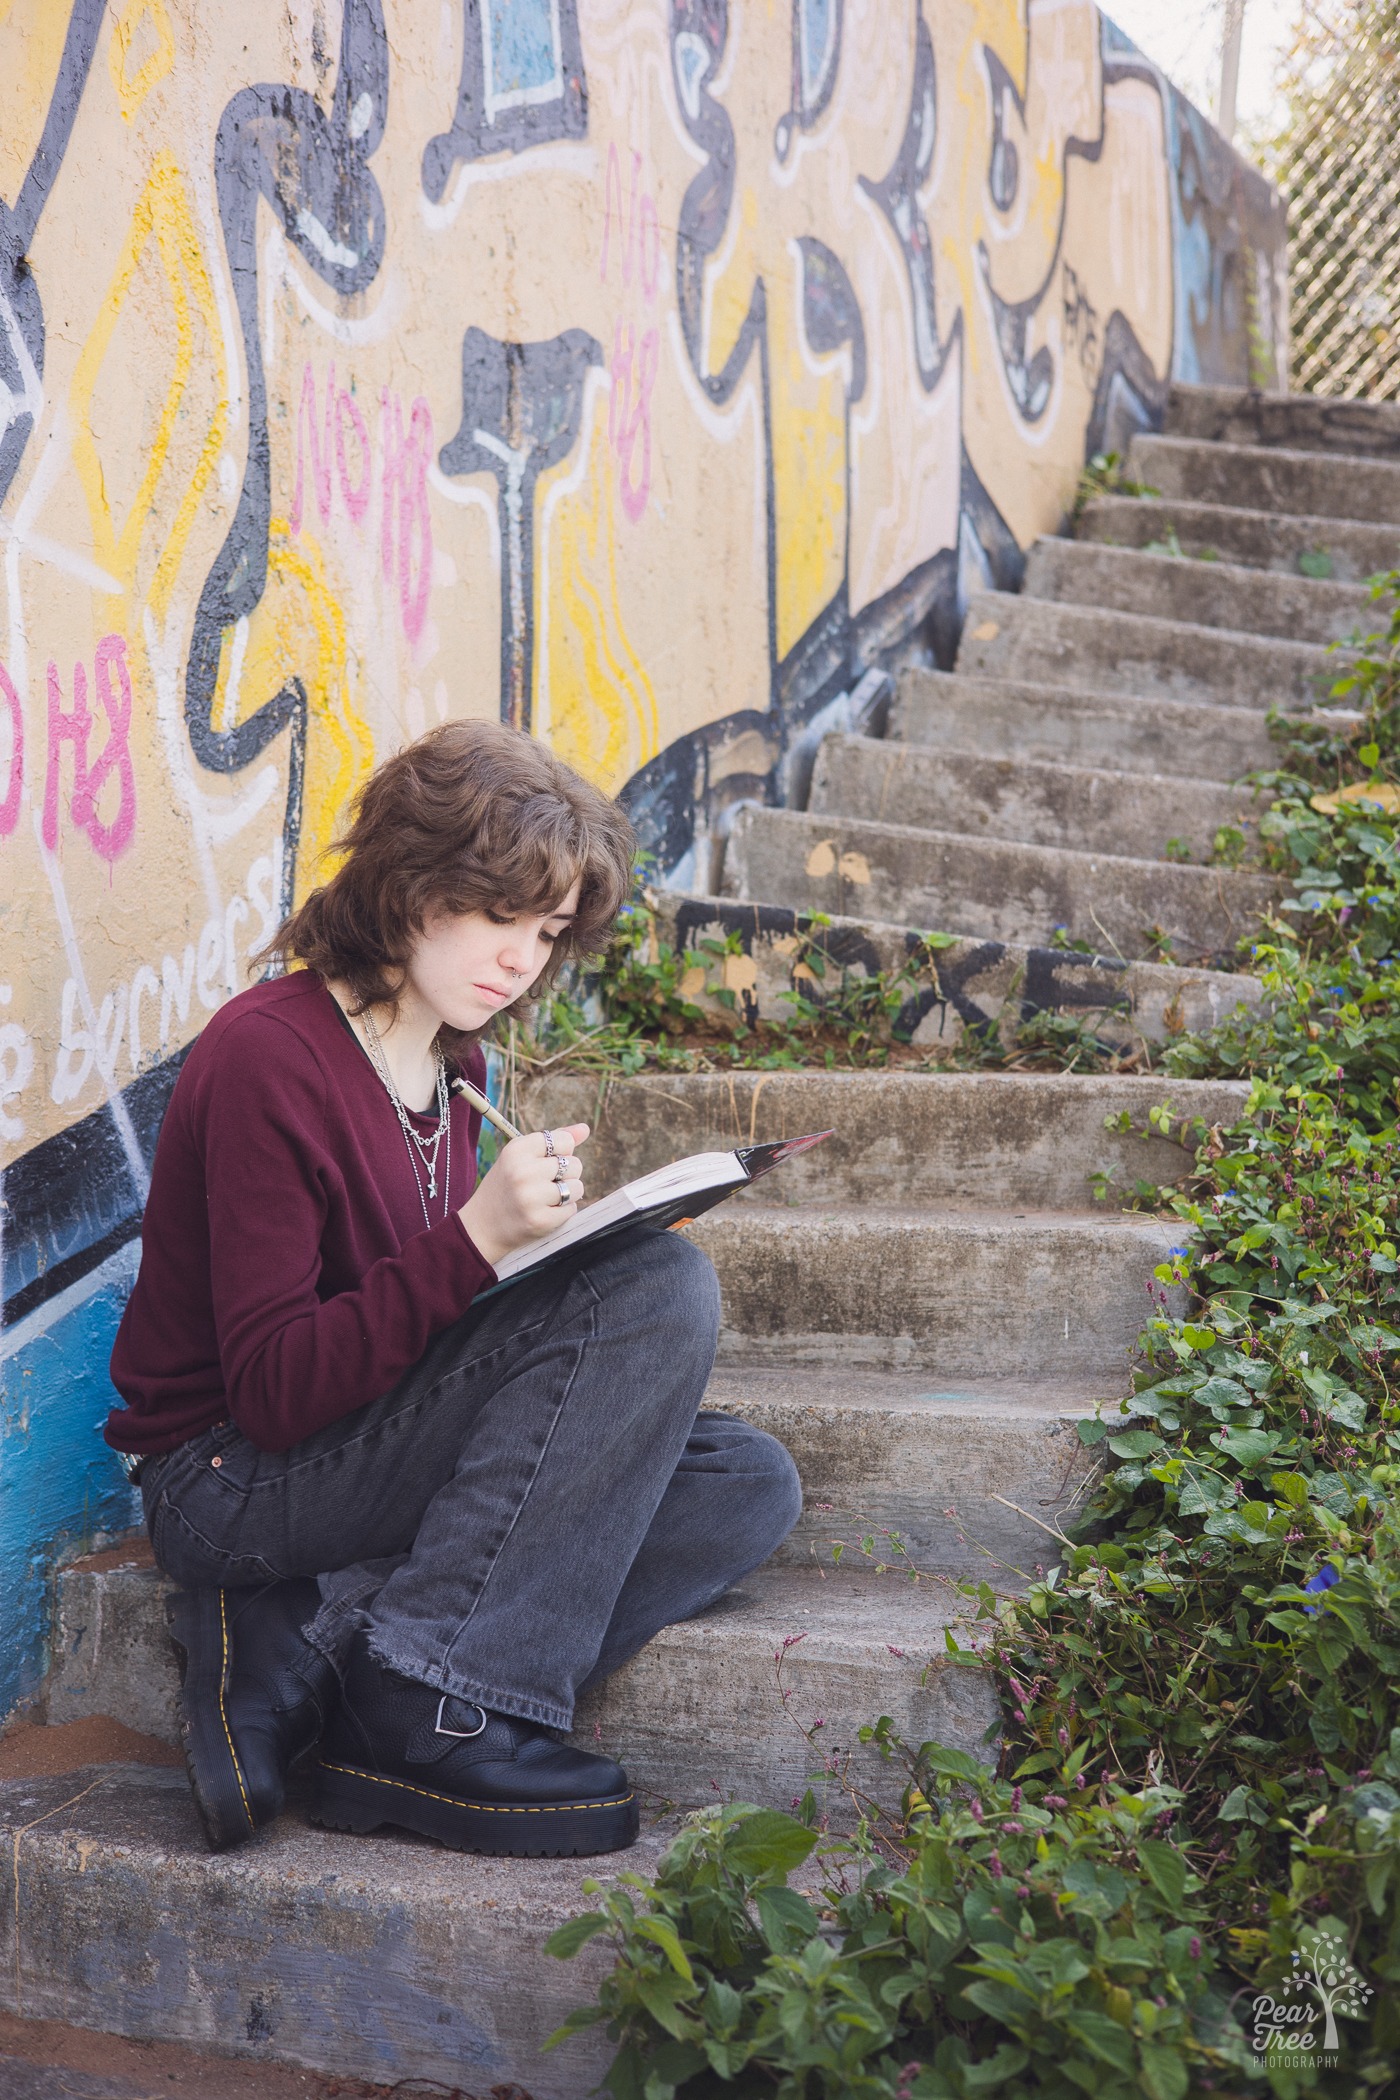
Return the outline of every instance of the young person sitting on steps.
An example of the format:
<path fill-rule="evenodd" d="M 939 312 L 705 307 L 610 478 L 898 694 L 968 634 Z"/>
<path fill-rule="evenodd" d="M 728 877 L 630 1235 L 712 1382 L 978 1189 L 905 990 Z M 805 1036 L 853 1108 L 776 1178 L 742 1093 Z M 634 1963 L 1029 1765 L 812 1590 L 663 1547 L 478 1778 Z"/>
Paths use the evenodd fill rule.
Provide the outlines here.
<path fill-rule="evenodd" d="M 625 1662 L 663 1626 L 701 1611 L 772 1552 L 797 1519 L 801 1488 L 785 1448 L 739 1420 L 698 1410 L 717 1343 L 718 1284 L 708 1258 L 678 1235 L 637 1226 L 490 1294 L 496 1260 L 551 1229 L 581 1198 L 584 1125 L 519 1136 L 477 1180 L 478 1118 L 452 1082 L 485 1083 L 480 1038 L 498 1014 L 604 940 L 630 890 L 632 837 L 623 813 L 535 741 L 494 723 L 452 723 L 384 763 L 360 794 L 340 866 L 275 935 L 269 954 L 299 967 L 256 984 L 221 1008 L 192 1047 L 174 1088 L 154 1162 L 139 1275 L 112 1353 L 118 1408 L 105 1433 L 136 1471 L 158 1565 L 178 1584 L 172 1626 L 184 1656 L 182 1727 L 192 1788 L 211 1847 L 236 1845 L 280 1811 L 288 1767 L 318 1746 L 317 1819 L 339 1829 L 400 1825 L 465 1850 L 511 1854 L 597 1853 L 630 1844 L 639 1820 L 627 1774 L 612 1760 L 564 1742 L 579 1694 Z"/>

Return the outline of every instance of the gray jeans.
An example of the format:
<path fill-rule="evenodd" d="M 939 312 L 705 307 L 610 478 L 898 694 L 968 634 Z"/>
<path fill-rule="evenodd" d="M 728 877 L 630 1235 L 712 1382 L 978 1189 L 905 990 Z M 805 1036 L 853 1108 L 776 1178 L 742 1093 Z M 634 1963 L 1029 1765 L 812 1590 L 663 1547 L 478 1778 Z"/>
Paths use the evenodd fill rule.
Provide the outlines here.
<path fill-rule="evenodd" d="M 140 1483 L 157 1563 L 181 1586 L 244 1586 L 292 1576 L 318 1576 L 324 1603 L 308 1634 L 339 1665 L 356 1628 L 365 1628 L 372 1654 L 395 1671 L 494 1709 L 567 1730 L 578 1693 L 622 1664 L 665 1625 L 697 1614 L 771 1553 L 795 1523 L 802 1497 L 794 1463 L 781 1443 L 737 1419 L 697 1409 L 713 1361 L 719 1312 L 717 1279 L 706 1255 L 676 1235 L 642 1227 L 486 1299 L 444 1334 L 388 1394 L 282 1453 L 263 1453 L 227 1423 L 146 1464 Z"/>

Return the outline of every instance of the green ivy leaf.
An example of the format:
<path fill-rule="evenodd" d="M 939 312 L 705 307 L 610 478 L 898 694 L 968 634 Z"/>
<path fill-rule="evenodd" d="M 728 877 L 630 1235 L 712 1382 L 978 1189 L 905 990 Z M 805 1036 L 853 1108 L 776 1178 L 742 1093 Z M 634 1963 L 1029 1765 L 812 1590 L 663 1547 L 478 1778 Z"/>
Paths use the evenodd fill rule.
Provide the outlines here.
<path fill-rule="evenodd" d="M 1226 1822 L 1245 1822 L 1258 1825 L 1268 1824 L 1269 1816 L 1267 1808 L 1252 1788 L 1245 1784 L 1239 1784 L 1229 1793 L 1218 1812 L 1218 1820 Z"/>
<path fill-rule="evenodd" d="M 1182 2054 L 1175 2049 L 1156 2043 L 1142 2043 L 1140 2051 L 1140 2071 L 1143 2089 L 1149 2100 L 1183 2100 L 1190 2087 L 1190 2071 Z"/>
<path fill-rule="evenodd" d="M 1178 1909 L 1184 1898 L 1188 1873 L 1188 1866 L 1184 1855 L 1168 1841 L 1157 1839 L 1140 1839 L 1137 1846 L 1137 1855 L 1154 1887 L 1172 1909 Z"/>
<path fill-rule="evenodd" d="M 603 1912 L 595 1910 L 581 1914 L 558 1927 L 545 1942 L 545 1953 L 562 1960 L 571 1959 L 600 1932 L 607 1929 L 609 1921 Z"/>
<path fill-rule="evenodd" d="M 667 1919 L 657 1916 L 638 1918 L 632 1928 L 637 1937 L 648 1940 L 663 1952 L 675 1973 L 687 1985 L 693 1985 L 695 1981 L 693 1969 L 674 1926 Z"/>
<path fill-rule="evenodd" d="M 724 1856 L 733 1870 L 744 1879 L 754 1881 L 768 1874 L 786 1875 L 804 1862 L 817 1842 L 817 1834 L 793 1818 L 778 1811 L 760 1809 L 746 1816 L 725 1835 Z"/>
<path fill-rule="evenodd" d="M 1067 2030 L 1085 2043 L 1096 2058 L 1127 2074 L 1136 2068 L 1136 2050 L 1131 2036 L 1110 2017 L 1085 2008 L 1076 2008 L 1065 2021 Z"/>
<path fill-rule="evenodd" d="M 969 1754 L 930 1740 L 920 1747 L 920 1762 L 937 1774 L 977 1785 L 987 1778 L 987 1767 Z"/>
<path fill-rule="evenodd" d="M 776 1954 L 787 1954 L 818 1931 L 818 1919 L 810 1902 L 798 1892 L 782 1885 L 759 1890 L 755 1900 L 764 1937 L 771 1951 Z"/>
<path fill-rule="evenodd" d="M 1228 1429 L 1213 1433 L 1209 1442 L 1245 1467 L 1253 1468 L 1271 1457 L 1285 1439 L 1280 1433 L 1268 1432 L 1258 1429 Z"/>
<path fill-rule="evenodd" d="M 1145 1430 L 1134 1430 L 1108 1438 L 1109 1448 L 1116 1456 L 1127 1459 L 1147 1457 L 1164 1448 L 1162 1439 L 1156 1432 Z"/>

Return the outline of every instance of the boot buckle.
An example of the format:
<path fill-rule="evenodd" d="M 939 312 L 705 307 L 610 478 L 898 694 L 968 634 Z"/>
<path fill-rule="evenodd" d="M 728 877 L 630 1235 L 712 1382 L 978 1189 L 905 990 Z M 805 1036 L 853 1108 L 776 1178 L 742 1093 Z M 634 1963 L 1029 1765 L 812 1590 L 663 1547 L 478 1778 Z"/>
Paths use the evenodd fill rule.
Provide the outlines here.
<path fill-rule="evenodd" d="M 471 1730 L 454 1730 L 443 1725 L 443 1715 L 448 1697 L 453 1695 L 444 1694 L 440 1699 L 435 1722 L 434 1733 L 440 1736 L 445 1736 L 463 1740 L 475 1738 L 485 1731 L 488 1719 L 486 1710 L 475 1702 L 462 1702 L 474 1706 L 481 1717 L 479 1725 Z"/>

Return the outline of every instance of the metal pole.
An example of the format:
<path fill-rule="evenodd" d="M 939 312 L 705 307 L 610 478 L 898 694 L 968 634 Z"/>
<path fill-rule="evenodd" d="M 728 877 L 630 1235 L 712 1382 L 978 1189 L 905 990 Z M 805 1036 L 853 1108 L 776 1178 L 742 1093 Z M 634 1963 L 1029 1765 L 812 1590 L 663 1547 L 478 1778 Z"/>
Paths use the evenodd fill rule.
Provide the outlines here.
<path fill-rule="evenodd" d="M 1220 71 L 1216 111 L 1216 127 L 1226 140 L 1232 139 L 1235 131 L 1237 94 L 1245 0 L 1224 0 Z"/>

